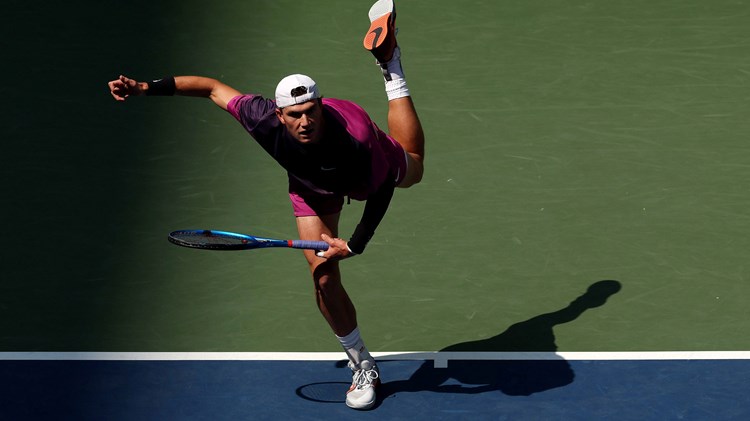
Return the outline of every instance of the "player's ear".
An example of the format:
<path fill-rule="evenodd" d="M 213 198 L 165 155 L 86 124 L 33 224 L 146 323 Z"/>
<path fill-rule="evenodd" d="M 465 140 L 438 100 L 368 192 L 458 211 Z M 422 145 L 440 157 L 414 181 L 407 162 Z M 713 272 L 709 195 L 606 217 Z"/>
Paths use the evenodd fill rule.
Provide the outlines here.
<path fill-rule="evenodd" d="M 283 111 L 279 108 L 276 108 L 275 112 L 277 117 L 281 123 L 284 123 L 283 115 Z"/>

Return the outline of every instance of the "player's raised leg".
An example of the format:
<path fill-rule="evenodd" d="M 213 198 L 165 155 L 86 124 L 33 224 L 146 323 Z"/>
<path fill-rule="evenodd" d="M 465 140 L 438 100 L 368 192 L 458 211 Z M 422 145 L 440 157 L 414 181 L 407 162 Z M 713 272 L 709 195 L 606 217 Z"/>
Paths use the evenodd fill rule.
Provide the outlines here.
<path fill-rule="evenodd" d="M 422 178 L 424 169 L 423 165 L 424 155 L 425 154 L 424 145 L 425 140 L 423 130 L 411 97 L 407 96 L 389 101 L 388 123 L 390 136 L 400 143 L 407 153 L 408 164 L 407 169 L 407 173 L 403 181 L 397 186 L 402 188 L 409 187 L 420 182 Z"/>
<path fill-rule="evenodd" d="M 408 156 L 408 172 L 399 187 L 408 187 L 421 181 L 423 173 L 423 163 L 425 151 L 424 144 L 425 140 L 424 133 L 406 82 L 401 64 L 401 53 L 396 38 L 396 30 L 395 26 L 396 12 L 393 0 L 379 0 L 373 4 L 369 12 L 371 25 L 364 39 L 364 45 L 375 57 L 382 71 L 385 82 L 385 89 L 389 101 L 388 124 L 389 135 L 402 145 Z"/>

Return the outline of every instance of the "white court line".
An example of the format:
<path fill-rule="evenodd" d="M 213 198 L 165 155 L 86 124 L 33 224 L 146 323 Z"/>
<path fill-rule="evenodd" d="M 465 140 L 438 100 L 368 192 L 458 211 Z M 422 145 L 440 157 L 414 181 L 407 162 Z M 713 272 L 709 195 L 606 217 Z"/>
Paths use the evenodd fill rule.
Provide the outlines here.
<path fill-rule="evenodd" d="M 750 360 L 750 351 L 667 351 L 645 352 L 462 352 L 411 352 L 372 352 L 374 357 L 383 360 L 433 361 L 436 368 L 446 368 L 450 360 L 481 360 L 496 361 L 519 360 L 565 360 L 610 361 L 653 360 Z M 346 358 L 343 352 L 189 352 L 0 352 L 0 361 L 338 361 Z"/>

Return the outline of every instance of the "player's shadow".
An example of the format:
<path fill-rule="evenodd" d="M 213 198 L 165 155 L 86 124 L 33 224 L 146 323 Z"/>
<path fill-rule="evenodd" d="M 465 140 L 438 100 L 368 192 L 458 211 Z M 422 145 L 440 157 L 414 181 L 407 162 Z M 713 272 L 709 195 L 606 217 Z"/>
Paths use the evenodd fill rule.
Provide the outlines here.
<path fill-rule="evenodd" d="M 407 380 L 384 382 L 379 393 L 379 401 L 400 392 L 429 391 L 443 393 L 458 393 L 473 394 L 498 391 L 511 396 L 525 396 L 570 384 L 574 381 L 575 374 L 567 361 L 561 358 L 549 360 L 449 360 L 447 368 L 435 368 L 433 361 L 427 361 Z M 573 321 L 587 310 L 601 306 L 613 295 L 621 289 L 621 283 L 613 280 L 604 280 L 593 283 L 585 293 L 574 300 L 564 308 L 550 313 L 540 315 L 515 324 L 496 336 L 481 340 L 458 343 L 445 348 L 440 352 L 539 352 L 552 353 L 558 351 L 553 330 L 555 326 Z"/>

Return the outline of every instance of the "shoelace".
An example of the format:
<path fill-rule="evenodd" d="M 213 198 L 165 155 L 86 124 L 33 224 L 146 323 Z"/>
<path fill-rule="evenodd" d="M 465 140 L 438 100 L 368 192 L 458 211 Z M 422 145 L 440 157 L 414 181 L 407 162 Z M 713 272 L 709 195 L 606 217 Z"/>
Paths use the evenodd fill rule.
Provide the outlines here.
<path fill-rule="evenodd" d="M 366 387 L 371 386 L 374 382 L 379 377 L 379 373 L 374 369 L 369 370 L 359 370 L 355 375 L 353 379 L 354 383 L 356 383 L 358 389 L 362 389 Z"/>

